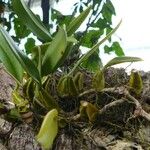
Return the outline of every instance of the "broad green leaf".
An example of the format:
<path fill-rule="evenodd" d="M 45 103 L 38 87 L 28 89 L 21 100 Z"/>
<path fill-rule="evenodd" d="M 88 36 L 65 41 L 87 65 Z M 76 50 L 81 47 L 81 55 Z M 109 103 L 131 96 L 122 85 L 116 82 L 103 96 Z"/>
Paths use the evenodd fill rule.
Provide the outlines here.
<path fill-rule="evenodd" d="M 114 50 L 116 55 L 119 56 L 124 56 L 125 55 L 123 51 L 123 50 L 118 42 L 113 42 L 112 47 Z"/>
<path fill-rule="evenodd" d="M 104 32 L 103 30 L 89 30 L 84 38 L 83 43 L 82 41 L 82 46 L 84 46 L 88 48 L 90 48 L 98 42 L 98 40 L 100 37 Z"/>
<path fill-rule="evenodd" d="M 52 110 L 48 112 L 44 118 L 44 119 L 41 126 L 40 130 L 37 136 L 37 141 L 41 144 L 44 149 L 44 150 L 48 150 L 52 148 L 53 142 L 58 132 L 58 111 L 56 109 L 52 109 Z"/>
<path fill-rule="evenodd" d="M 91 25 L 91 27 L 98 28 L 102 31 L 106 28 L 108 27 L 108 25 L 107 20 L 103 18 L 104 19 L 100 18 L 96 21 L 98 22 L 95 22 L 95 23 Z"/>
<path fill-rule="evenodd" d="M 81 65 L 83 67 L 92 72 L 96 72 L 97 71 L 101 68 L 102 68 L 102 64 L 101 60 L 99 56 L 99 53 L 97 52 L 95 52 L 84 61 L 83 62 Z"/>
<path fill-rule="evenodd" d="M 84 11 L 76 18 L 72 20 L 67 29 L 67 35 L 70 36 L 77 30 L 86 18 L 90 12 L 91 8 L 91 6 L 89 7 Z"/>
<path fill-rule="evenodd" d="M 108 54 L 111 54 L 109 53 L 113 51 L 112 47 L 109 47 L 108 45 L 105 45 L 104 48 L 104 52 Z"/>
<path fill-rule="evenodd" d="M 106 3 L 107 7 L 112 14 L 115 15 L 116 15 L 115 9 L 111 1 L 112 0 L 106 0 Z"/>
<path fill-rule="evenodd" d="M 118 64 L 128 62 L 133 62 L 142 61 L 142 59 L 138 57 L 133 57 L 124 56 L 120 57 L 116 57 L 109 61 L 103 68 L 103 69 L 107 69 L 105 68 Z"/>
<path fill-rule="evenodd" d="M 105 53 L 109 53 L 108 54 L 111 52 L 116 52 L 114 53 L 118 56 L 124 56 L 125 55 L 123 51 L 123 50 L 118 42 L 113 42 L 113 43 L 110 47 L 106 45 L 104 47 Z"/>
<path fill-rule="evenodd" d="M 23 74 L 23 69 L 19 62 L 15 56 L 12 49 L 13 49 L 15 48 L 11 45 L 10 44 L 8 40 L 5 32 L 2 26 L 0 24 L 0 59 L 6 68 L 7 70 L 16 80 L 17 81 L 21 83 L 22 82 Z"/>
<path fill-rule="evenodd" d="M 36 36 L 42 40 L 46 41 L 50 41 L 51 40 L 51 36 L 49 32 L 43 24 L 36 16 L 27 6 L 28 5 L 26 5 L 24 0 L 12 0 L 12 2 L 13 8 L 15 12 L 22 21 L 23 23 L 27 25 L 28 29 L 29 27 L 30 29 Z"/>
<path fill-rule="evenodd" d="M 69 74 L 72 74 L 81 63 L 87 59 L 88 59 L 88 57 L 92 55 L 99 47 L 101 44 L 102 44 L 111 37 L 112 34 L 115 33 L 115 32 L 119 27 L 122 21 L 122 19 L 118 24 L 111 32 L 106 35 L 107 36 L 102 39 L 102 40 L 92 47 L 93 48 L 89 51 L 79 59 L 76 63 L 74 67 Z"/>
<path fill-rule="evenodd" d="M 52 8 L 51 14 L 51 18 L 54 22 L 55 19 L 57 25 L 58 24 L 60 26 L 64 25 L 64 23 L 67 27 L 68 26 L 70 22 L 74 17 L 71 15 L 64 15 L 60 12 L 57 10 Z"/>
<path fill-rule="evenodd" d="M 110 0 L 106 0 L 106 4 L 105 2 L 102 9 L 102 14 L 105 19 L 111 24 L 112 24 L 112 15 L 115 15 L 115 10 L 113 5 Z"/>
<path fill-rule="evenodd" d="M 17 77 L 16 74 L 18 75 L 19 74 L 19 81 L 21 80 L 22 76 L 22 74 L 18 72 L 21 71 L 22 71 L 20 66 L 17 64 L 19 62 L 23 68 L 36 82 L 41 83 L 41 81 L 39 73 L 37 69 L 33 63 L 17 46 L 9 35 L 3 28 L 3 27 L 0 26 L 1 35 L 1 39 L 2 39 L 4 43 L 1 44 L 1 48 L 2 46 L 4 50 L 0 52 L 3 54 L 1 55 L 3 56 L 1 56 L 3 61 L 7 68 L 14 77 L 18 79 L 18 76 Z M 16 67 L 15 69 L 13 69 L 17 72 L 12 71 L 12 69 L 9 67 Z M 9 47 L 8 52 L 7 50 L 4 46 L 6 45 L 6 47 Z M 15 59 L 13 63 L 12 57 L 13 58 L 14 58 L 18 60 L 18 62 Z M 8 59 L 8 57 L 11 61 L 10 65 L 9 63 L 10 61 L 6 59 Z M 17 67 L 17 65 L 18 67 L 17 69 Z"/>
<path fill-rule="evenodd" d="M 53 40 L 49 45 L 46 51 L 44 57 L 43 55 L 42 66 L 42 75 L 48 75 L 50 73 L 54 72 L 59 66 L 60 62 L 62 62 L 62 58 L 64 61 L 67 55 L 66 53 L 67 39 L 67 38 L 65 30 L 63 28 L 59 28 L 59 29 Z"/>
<path fill-rule="evenodd" d="M 28 36 L 31 32 L 27 27 L 22 21 L 22 20 L 19 19 L 21 18 L 14 18 L 13 23 L 14 21 L 14 28 L 16 35 L 16 37 L 22 39 L 20 38 L 24 38 Z"/>
<path fill-rule="evenodd" d="M 25 44 L 26 53 L 29 54 L 31 53 L 33 48 L 35 45 L 35 40 L 32 38 L 28 38 L 26 43 Z"/>

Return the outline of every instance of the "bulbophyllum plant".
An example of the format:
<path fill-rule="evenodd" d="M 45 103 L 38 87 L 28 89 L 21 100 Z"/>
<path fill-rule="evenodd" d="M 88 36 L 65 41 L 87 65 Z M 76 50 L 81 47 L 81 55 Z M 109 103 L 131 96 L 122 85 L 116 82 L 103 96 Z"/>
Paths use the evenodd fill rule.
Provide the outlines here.
<path fill-rule="evenodd" d="M 25 4 L 24 0 L 12 0 L 13 9 L 18 16 L 22 21 L 43 43 L 42 45 L 38 45 L 34 47 L 31 51 L 31 57 L 29 57 L 21 50 L 18 47 L 11 37 L 3 27 L 4 26 L 0 25 L 0 59 L 7 71 L 15 80 L 17 85 L 12 94 L 12 100 L 16 107 L 16 111 L 18 112 L 18 115 L 30 111 L 35 110 L 41 119 L 42 120 L 42 124 L 38 134 L 37 135 L 37 141 L 41 144 L 44 149 L 50 149 L 56 136 L 58 132 L 59 112 L 62 111 L 58 103 L 53 96 L 49 93 L 45 87 L 45 83 L 47 78 L 59 70 L 61 72 L 61 76 L 57 84 L 57 92 L 60 97 L 78 97 L 83 86 L 83 81 L 84 79 L 82 73 L 79 73 L 78 70 L 84 61 L 88 59 L 94 52 L 96 52 L 100 45 L 110 38 L 115 31 L 120 27 L 121 20 L 118 25 L 101 40 L 88 51 L 84 54 L 70 67 L 68 72 L 63 72 L 62 65 L 69 55 L 72 47 L 77 41 L 73 35 L 87 17 L 90 12 L 92 7 L 90 6 L 78 16 L 75 18 L 73 18 L 68 26 L 59 26 L 57 31 L 52 35 L 50 33 L 40 20 L 36 16 Z M 113 65 L 126 62 L 132 62 L 141 61 L 141 59 L 136 57 L 131 57 L 124 56 L 120 57 L 116 57 L 108 62 L 107 64 L 97 70 L 94 74 L 92 84 L 95 91 L 99 92 L 105 88 L 104 70 Z M 97 112 L 97 108 L 93 105 L 87 102 L 81 102 L 80 113 L 82 117 L 85 113 L 87 117 L 92 123 L 95 113 Z M 22 87 L 24 98 L 20 93 L 19 87 Z M 42 112 L 38 112 L 38 108 L 42 108 Z M 44 114 L 46 116 L 43 118 Z"/>

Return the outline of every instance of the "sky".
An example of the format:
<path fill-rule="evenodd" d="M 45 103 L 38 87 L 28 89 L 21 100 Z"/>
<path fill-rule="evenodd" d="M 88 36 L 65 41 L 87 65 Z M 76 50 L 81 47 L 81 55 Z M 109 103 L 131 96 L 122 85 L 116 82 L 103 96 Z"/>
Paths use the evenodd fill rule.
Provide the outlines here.
<path fill-rule="evenodd" d="M 150 16 L 149 18 L 150 11 L 150 0 L 112 0 L 113 3 L 115 7 L 117 16 L 113 16 L 113 21 L 115 26 L 118 23 L 121 18 L 123 21 L 121 25 L 115 35 L 116 35 L 121 38 L 121 45 L 124 50 L 125 54 L 128 56 L 135 56 L 140 57 L 145 61 L 141 62 L 138 62 L 134 63 L 127 69 L 131 70 L 133 68 L 140 70 L 150 71 Z M 68 14 L 71 10 L 73 8 L 72 5 L 78 0 L 61 0 L 59 4 L 54 6 L 64 14 Z M 107 55 L 102 52 L 101 53 L 102 59 L 104 63 L 105 63 L 115 56 L 116 55 Z M 123 67 L 129 66 L 128 62 L 127 64 L 121 65 Z"/>

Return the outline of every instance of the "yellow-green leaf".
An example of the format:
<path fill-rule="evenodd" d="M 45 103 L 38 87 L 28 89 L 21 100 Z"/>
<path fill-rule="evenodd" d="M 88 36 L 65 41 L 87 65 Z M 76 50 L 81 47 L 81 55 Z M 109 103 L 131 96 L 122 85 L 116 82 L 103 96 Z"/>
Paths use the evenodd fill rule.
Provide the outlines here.
<path fill-rule="evenodd" d="M 84 82 L 84 74 L 80 72 L 77 72 L 74 77 L 73 80 L 76 87 L 78 91 L 79 91 L 83 90 Z"/>
<path fill-rule="evenodd" d="M 59 80 L 57 87 L 58 94 L 63 97 L 70 96 L 77 96 L 78 95 L 78 91 L 74 82 L 73 78 L 70 76 L 64 75 L 66 76 L 61 77 Z"/>
<path fill-rule="evenodd" d="M 25 96 L 26 97 L 30 100 L 29 101 L 33 100 L 34 96 L 35 87 L 35 83 L 32 78 L 29 78 L 23 86 L 23 92 Z"/>
<path fill-rule="evenodd" d="M 136 93 L 137 95 L 141 93 L 143 88 L 143 84 L 142 79 L 138 71 L 136 70 L 132 70 L 131 73 L 129 83 L 130 91 Z"/>
<path fill-rule="evenodd" d="M 80 116 L 86 119 L 87 116 L 90 122 L 96 121 L 95 120 L 96 114 L 98 113 L 98 109 L 96 108 L 97 107 L 92 104 L 86 101 L 81 101 L 80 110 Z"/>
<path fill-rule="evenodd" d="M 94 89 L 99 92 L 103 89 L 104 89 L 105 85 L 104 73 L 100 70 L 96 72 L 93 77 L 92 84 Z"/>
<path fill-rule="evenodd" d="M 16 106 L 19 111 L 19 112 L 23 112 L 23 113 L 27 111 L 29 107 L 29 102 L 20 95 L 17 90 L 14 90 L 12 93 L 12 101 Z"/>
<path fill-rule="evenodd" d="M 50 110 L 56 108 L 58 111 L 58 108 L 59 110 L 58 105 L 56 101 L 48 92 L 43 89 L 42 89 L 38 92 L 37 96 L 37 100 L 41 101 L 39 102 L 43 104 L 41 105 L 44 105 L 46 109 Z"/>
<path fill-rule="evenodd" d="M 44 149 L 44 150 L 48 150 L 52 148 L 53 142 L 58 132 L 58 111 L 56 109 L 52 109 L 54 110 L 49 111 L 45 117 L 43 121 L 39 132 L 37 136 L 37 141 L 41 144 Z"/>

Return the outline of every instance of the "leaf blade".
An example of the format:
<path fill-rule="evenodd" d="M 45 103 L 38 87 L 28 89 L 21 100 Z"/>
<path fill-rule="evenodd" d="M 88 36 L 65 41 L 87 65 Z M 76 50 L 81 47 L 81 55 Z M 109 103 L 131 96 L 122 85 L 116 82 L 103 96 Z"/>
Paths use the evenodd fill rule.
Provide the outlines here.
<path fill-rule="evenodd" d="M 66 51 L 64 50 L 66 50 L 67 42 L 67 38 L 65 30 L 63 28 L 59 28 L 59 30 L 55 36 L 56 37 L 52 40 L 47 49 L 44 56 L 43 55 L 42 66 L 42 75 L 48 75 L 50 73 L 54 72 L 57 68 L 59 66 L 59 62 L 63 59 L 65 59 L 64 55 L 66 55 Z"/>
<path fill-rule="evenodd" d="M 11 50 L 11 46 L 10 48 L 9 44 L 5 38 L 4 35 L 3 29 L 1 25 L 0 26 L 0 42 L 1 40 L 0 47 L 0 59 L 3 63 L 8 72 L 13 76 L 14 79 L 15 77 L 16 81 L 19 81 L 17 82 L 21 83 L 23 76 L 23 69 L 19 62 L 14 55 Z"/>
<path fill-rule="evenodd" d="M 76 31 L 86 18 L 90 12 L 90 11 L 92 7 L 91 6 L 89 7 L 84 11 L 76 18 L 72 20 L 67 29 L 67 33 L 69 37 L 70 36 Z"/>
<path fill-rule="evenodd" d="M 108 67 L 118 64 L 128 62 L 133 62 L 142 61 L 142 59 L 138 57 L 134 57 L 124 56 L 119 56 L 121 57 L 116 57 L 109 61 L 103 68 L 103 70 L 107 68 Z"/>
<path fill-rule="evenodd" d="M 52 109 L 54 110 L 49 111 L 46 115 L 43 121 L 39 132 L 37 136 L 37 140 L 44 148 L 45 149 L 50 149 L 52 146 L 54 140 L 58 132 L 58 121 L 57 123 L 58 111 L 56 109 Z"/>
<path fill-rule="evenodd" d="M 3 27 L 0 26 L 1 35 L 2 35 L 1 37 L 5 39 L 5 41 L 10 48 L 9 51 L 9 55 L 10 53 L 12 57 L 16 58 L 22 67 L 36 82 L 41 83 L 41 79 L 39 73 L 37 69 L 33 63 L 23 52 L 23 51 L 20 50 L 9 35 L 3 28 Z"/>
<path fill-rule="evenodd" d="M 93 48 L 89 51 L 78 60 L 73 68 L 69 74 L 70 75 L 74 72 L 79 65 L 90 56 L 98 49 L 101 44 L 102 44 L 112 36 L 112 34 L 116 32 L 116 31 L 119 27 L 122 21 L 122 19 L 115 28 L 105 36 L 102 40 L 92 47 Z"/>
<path fill-rule="evenodd" d="M 12 0 L 12 2 L 13 8 L 16 13 L 19 17 L 28 27 L 29 28 L 30 28 L 32 32 L 42 40 L 46 41 L 50 41 L 51 40 L 51 36 L 49 32 L 43 24 L 36 16 L 26 5 L 24 1 L 25 0 Z"/>

